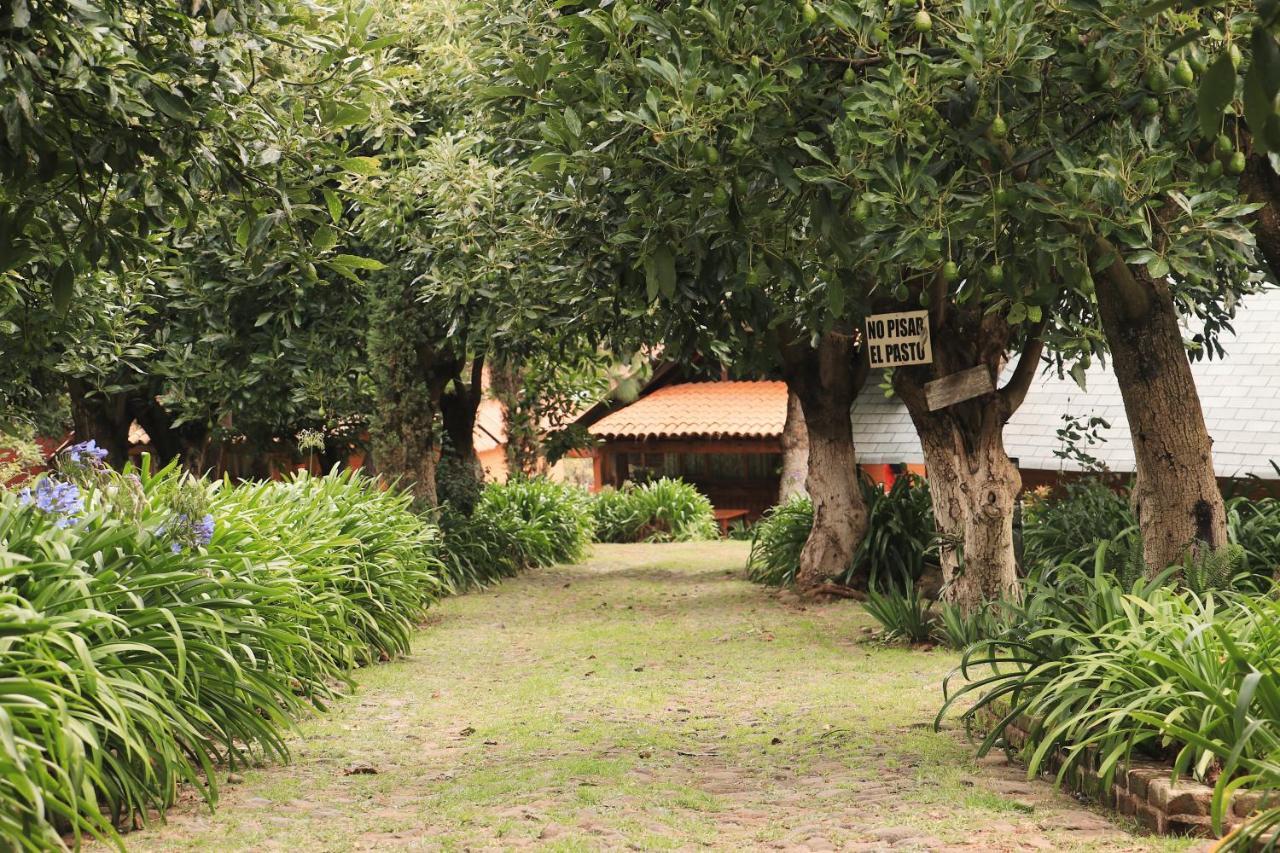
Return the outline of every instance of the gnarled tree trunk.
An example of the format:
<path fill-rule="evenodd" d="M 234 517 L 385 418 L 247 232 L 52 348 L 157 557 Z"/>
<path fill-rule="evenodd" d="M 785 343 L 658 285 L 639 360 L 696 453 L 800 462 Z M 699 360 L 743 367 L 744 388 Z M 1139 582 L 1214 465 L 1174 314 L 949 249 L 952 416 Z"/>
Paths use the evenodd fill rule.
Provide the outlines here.
<path fill-rule="evenodd" d="M 808 436 L 802 408 L 798 397 L 794 392 L 788 391 L 787 413 L 782 435 L 782 460 L 778 502 L 783 503 L 795 496 L 805 494 L 805 485 L 808 469 Z"/>
<path fill-rule="evenodd" d="M 1021 476 L 1003 447 L 1004 416 L 994 394 L 930 413 L 918 372 L 912 375 L 901 369 L 895 372 L 895 388 L 907 405 L 920 438 L 937 526 L 941 537 L 939 556 L 943 577 L 943 598 L 970 613 L 997 599 L 1016 600 L 1020 595 L 1013 536 L 1014 507 L 1021 489 Z"/>
<path fill-rule="evenodd" d="M 202 424 L 192 422 L 175 427 L 173 416 L 159 404 L 150 393 L 131 398 L 129 408 L 132 418 L 137 421 L 148 436 L 157 461 L 161 465 L 177 460 L 195 473 L 204 473 L 198 467 L 208 436 L 208 428 Z"/>
<path fill-rule="evenodd" d="M 1099 311 L 1130 428 L 1137 465 L 1133 501 L 1142 534 L 1145 562 L 1151 575 L 1179 562 L 1188 551 L 1217 550 L 1228 543 L 1224 504 L 1212 461 L 1212 440 L 1208 434 L 1178 320 L 1178 314 L 1166 281 L 1151 278 L 1143 268 L 1126 265 L 1110 242 L 1099 238 L 1092 251 L 1094 265 L 1107 264 L 1096 286 Z"/>
<path fill-rule="evenodd" d="M 804 344 L 791 344 L 783 349 L 784 373 L 788 387 L 799 401 L 807 431 L 809 448 L 806 486 L 814 507 L 814 523 L 801 554 L 795 583 L 800 592 L 811 592 L 846 571 L 867 530 L 868 512 L 861 495 L 850 409 L 869 372 L 865 353 L 855 350 L 853 337 L 830 331 L 820 338 L 816 349 Z"/>
<path fill-rule="evenodd" d="M 895 369 L 894 388 L 907 407 L 920 438 L 940 542 L 939 558 L 943 576 L 943 598 L 970 614 L 997 600 L 1016 600 L 1021 596 L 1013 534 L 1014 511 L 1021 488 L 1021 476 L 1003 446 L 1003 426 L 1021 404 L 1040 363 L 1042 324 L 1029 336 L 1012 377 L 1003 388 L 996 388 L 1014 332 L 1002 316 L 948 303 L 939 280 L 935 284 L 930 324 L 934 364 Z M 991 378 L 991 392 L 931 411 L 925 390 L 927 382 L 974 368 L 986 368 Z"/>
<path fill-rule="evenodd" d="M 543 452 L 539 408 L 537 399 L 530 396 L 524 369 L 513 355 L 494 357 L 491 368 L 491 381 L 494 395 L 502 405 L 506 444 L 506 455 L 509 474 L 533 476 L 546 473 L 547 463 Z"/>

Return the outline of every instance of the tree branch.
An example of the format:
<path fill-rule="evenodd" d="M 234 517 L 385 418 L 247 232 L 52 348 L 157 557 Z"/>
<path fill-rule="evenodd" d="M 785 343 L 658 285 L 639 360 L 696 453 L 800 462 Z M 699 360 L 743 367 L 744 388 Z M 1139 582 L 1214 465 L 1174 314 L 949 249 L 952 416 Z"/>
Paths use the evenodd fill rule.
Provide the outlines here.
<path fill-rule="evenodd" d="M 483 372 L 485 361 L 485 356 L 483 351 L 474 357 L 472 362 L 469 394 L 472 401 L 477 405 L 481 399 L 483 387 Z"/>
<path fill-rule="evenodd" d="M 941 267 L 935 274 L 929 284 L 928 292 L 929 296 L 929 316 L 933 330 L 941 329 L 947 320 L 948 294 L 947 283 Z"/>
<path fill-rule="evenodd" d="M 1126 319 L 1135 320 L 1145 316 L 1150 310 L 1150 295 L 1138 280 L 1115 246 L 1107 238 L 1097 235 L 1089 251 L 1090 261 L 1109 259 L 1104 286 L 1114 287 L 1120 299 Z"/>
<path fill-rule="evenodd" d="M 1046 317 L 1037 324 L 1025 343 L 1013 374 L 1003 388 L 998 391 L 1005 420 L 1016 412 L 1022 403 L 1036 374 L 1044 347 L 1043 333 L 1047 323 Z"/>

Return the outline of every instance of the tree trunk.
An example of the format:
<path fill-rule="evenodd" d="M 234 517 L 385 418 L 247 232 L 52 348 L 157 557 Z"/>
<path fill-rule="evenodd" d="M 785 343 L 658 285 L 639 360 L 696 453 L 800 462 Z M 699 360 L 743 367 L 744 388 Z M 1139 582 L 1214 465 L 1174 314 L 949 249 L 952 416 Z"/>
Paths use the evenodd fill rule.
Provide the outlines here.
<path fill-rule="evenodd" d="M 1021 476 L 1003 447 L 1003 426 L 1007 417 L 996 398 L 999 392 L 930 412 L 924 395 L 924 369 L 911 368 L 895 370 L 895 389 L 906 404 L 920 439 L 940 541 L 939 559 L 943 577 L 943 598 L 970 614 L 996 600 L 1016 600 L 1020 595 L 1013 535 L 1014 508 L 1021 489 Z"/>
<path fill-rule="evenodd" d="M 73 424 L 77 442 L 94 440 L 98 446 L 108 451 L 107 462 L 118 469 L 128 461 L 130 417 L 128 411 L 126 394 L 103 394 L 92 389 L 82 380 L 73 378 L 68 380 L 68 388 Z"/>
<path fill-rule="evenodd" d="M 1265 205 L 1253 215 L 1253 231 L 1260 251 L 1273 273 L 1280 274 L 1280 178 L 1271 167 L 1269 159 L 1265 154 L 1252 153 L 1247 159 L 1246 169 L 1240 179 L 1240 189 L 1251 202 Z"/>
<path fill-rule="evenodd" d="M 784 503 L 796 495 L 805 495 L 805 482 L 808 466 L 808 437 L 802 409 L 798 396 L 794 392 L 788 391 L 787 410 L 781 441 L 782 447 L 782 459 L 778 503 Z"/>
<path fill-rule="evenodd" d="M 1014 373 L 1003 388 L 996 388 L 1016 332 L 1000 314 L 955 305 L 947 298 L 945 282 L 940 275 L 932 283 L 930 329 L 934 363 L 894 370 L 894 388 L 908 409 L 920 439 L 940 542 L 939 560 L 943 576 L 942 598 L 970 614 L 1002 598 L 1016 600 L 1021 597 L 1013 535 L 1014 510 L 1021 488 L 1021 477 L 1003 445 L 1003 426 L 1021 404 L 1041 363 L 1043 322 L 1030 328 Z M 991 392 L 931 411 L 924 388 L 929 381 L 979 367 L 989 371 Z"/>
<path fill-rule="evenodd" d="M 455 377 L 440 398 L 441 417 L 445 441 L 437 474 L 438 497 L 442 501 L 446 500 L 467 514 L 471 512 L 483 486 L 484 472 L 475 448 L 474 432 L 477 415 L 483 392 L 484 356 L 478 356 L 472 360 L 469 383 L 463 383 L 461 376 Z"/>
<path fill-rule="evenodd" d="M 808 469 L 806 486 L 814 507 L 814 524 L 801 552 L 795 587 L 804 594 L 849 571 L 854 555 L 867 531 L 868 513 L 861 492 L 852 428 L 851 407 L 869 372 L 865 353 L 855 351 L 852 336 L 829 332 L 821 337 L 816 349 L 800 343 L 783 348 L 784 368 L 788 388 L 799 400 L 808 436 Z"/>
<path fill-rule="evenodd" d="M 530 399 L 527 392 L 525 375 L 519 363 L 511 355 L 494 359 L 491 365 L 491 383 L 494 395 L 502 403 L 508 469 L 510 473 L 534 476 L 544 472 L 546 466 L 541 444 L 539 407 L 536 399 Z"/>
<path fill-rule="evenodd" d="M 1133 500 L 1142 535 L 1145 561 L 1151 575 L 1181 561 L 1187 551 L 1215 550 L 1228 544 L 1224 504 L 1213 466 L 1211 445 L 1168 283 L 1148 276 L 1144 268 L 1126 265 L 1109 242 L 1099 239 L 1093 250 L 1093 265 L 1107 264 L 1096 289 L 1100 316 L 1128 419 L 1137 465 Z"/>
<path fill-rule="evenodd" d="M 436 438 L 436 419 L 446 385 L 459 374 L 465 361 L 454 350 L 448 335 L 437 328 L 434 317 L 425 311 L 410 280 L 391 275 L 376 282 L 368 341 L 372 383 L 375 391 L 375 406 L 370 426 L 372 449 L 380 474 L 411 492 L 419 506 L 434 507 L 438 505 L 436 474 L 439 447 Z"/>

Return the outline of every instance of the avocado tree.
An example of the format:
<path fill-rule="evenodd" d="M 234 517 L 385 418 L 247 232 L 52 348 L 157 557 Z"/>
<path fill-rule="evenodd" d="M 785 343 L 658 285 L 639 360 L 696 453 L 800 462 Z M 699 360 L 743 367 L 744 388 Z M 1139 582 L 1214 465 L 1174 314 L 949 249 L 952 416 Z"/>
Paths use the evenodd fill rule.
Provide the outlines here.
<path fill-rule="evenodd" d="M 894 371 L 894 385 L 917 425 L 929 471 L 936 518 L 946 540 L 964 545 L 963 560 L 944 542 L 943 561 L 949 598 L 967 608 L 1017 591 L 1010 522 L 1021 480 L 1003 448 L 1002 430 L 1034 379 L 1046 341 L 1061 364 L 1080 367 L 1111 350 L 1138 447 L 1140 512 L 1150 549 L 1163 538 L 1175 559 L 1195 538 L 1198 506 L 1221 525 L 1221 503 L 1174 305 L 1204 316 L 1207 341 L 1223 327 L 1231 296 L 1251 287 L 1245 264 L 1251 243 L 1234 187 L 1192 155 L 1191 90 L 1151 76 L 1166 101 L 1106 85 L 1115 66 L 1141 60 L 1144 33 L 1111 26 L 1112 17 L 1137 19 L 1135 5 L 1064 3 L 938 3 L 916 11 L 834 3 L 826 12 L 857 40 L 855 84 L 845 100 L 846 119 L 831 130 L 838 156 L 818 179 L 840 181 L 860 198 L 853 211 L 870 236 L 863 242 L 882 298 L 929 309 L 935 363 Z M 927 382 L 977 368 L 986 373 L 984 392 L 951 405 L 930 404 Z M 1171 458 L 1182 474 L 1159 468 Z M 1209 530 L 1199 539 L 1222 542 Z"/>
<path fill-rule="evenodd" d="M 545 348 L 572 350 L 593 328 L 579 307 L 592 300 L 557 297 L 552 270 L 562 261 L 547 248 L 558 245 L 556 231 L 542 211 L 548 201 L 539 181 L 533 180 L 524 148 L 507 133 L 507 116 L 486 97 L 490 64 L 520 61 L 530 47 L 531 23 L 484 2 L 460 8 L 446 0 L 426 0 L 410 5 L 384 4 L 374 26 L 399 34 L 395 66 L 402 70 L 392 108 L 406 131 L 368 140 L 384 167 L 364 178 L 355 231 L 363 254 L 380 261 L 383 268 L 372 273 L 368 345 L 374 403 L 371 429 L 375 464 L 383 474 L 401 479 L 426 506 L 446 500 L 465 509 L 480 482 L 482 471 L 474 448 L 473 431 L 487 363 L 507 352 L 529 357 Z"/>
<path fill-rule="evenodd" d="M 552 212 L 566 238 L 561 279 L 566 292 L 595 296 L 635 334 L 657 335 L 668 358 L 686 358 L 699 351 L 741 368 L 780 370 L 801 405 L 809 446 L 807 487 L 815 506 L 815 524 L 802 553 L 796 584 L 809 590 L 846 571 L 867 524 L 860 492 L 849 410 L 868 371 L 855 339 L 864 302 L 848 193 L 806 175 L 827 142 L 826 130 L 839 116 L 852 45 L 838 28 L 818 26 L 814 7 L 779 1 L 746 5 L 730 3 L 585 3 L 564 14 L 549 12 L 538 33 L 544 46 L 536 61 L 509 64 L 490 95 L 523 110 L 525 136 L 536 149 L 530 162 L 558 204 Z"/>
<path fill-rule="evenodd" d="M 346 385 L 352 362 L 328 357 L 345 352 L 335 319 L 332 282 L 368 265 L 339 247 L 347 179 L 373 165 L 350 150 L 349 131 L 356 124 L 377 125 L 381 83 L 375 74 L 382 48 L 366 35 L 369 15 L 363 6 L 335 14 L 299 10 L 284 15 L 256 3 L 210 10 L 196 3 L 188 12 L 143 2 L 89 6 L 17 3 L 0 40 L 0 57 L 9 71 L 0 83 L 6 101 L 5 171 L 0 176 L 0 280 L 0 349 L 6 355 L 0 404 L 7 413 L 28 412 L 65 398 L 77 432 L 109 449 L 113 463 L 123 462 L 131 422 L 142 422 L 162 455 L 187 455 L 228 420 L 262 444 L 315 424 L 317 411 L 342 408 L 314 402 L 313 391 Z"/>
<path fill-rule="evenodd" d="M 1012 532 L 1013 510 L 1022 484 L 1003 444 L 1003 426 L 1022 401 L 1040 363 L 1045 325 L 1064 302 L 1056 255 L 1061 241 L 1048 235 L 1032 238 L 1036 225 L 1018 181 L 1032 179 L 1027 170 L 1004 174 L 1012 156 L 1008 128 L 1044 119 L 1037 100 L 1055 35 L 1042 18 L 1047 9 L 1036 5 L 934 4 L 928 9 L 884 8 L 872 3 L 842 3 L 823 8 L 818 17 L 850 40 L 840 117 L 826 128 L 831 153 L 816 151 L 802 172 L 804 180 L 840 187 L 858 234 L 854 249 L 871 287 L 867 299 L 875 312 L 927 309 L 933 363 L 893 369 L 893 387 L 908 409 L 920 439 L 940 534 L 945 597 L 968 611 L 1019 594 Z M 936 405 L 927 392 L 928 383 L 964 373 L 981 377 L 969 398 Z M 1017 364 L 1001 383 L 1012 354 Z M 1047 137 L 1055 128 L 1036 129 Z"/>
<path fill-rule="evenodd" d="M 1221 354 L 1220 331 L 1228 329 L 1236 298 L 1257 287 L 1255 241 L 1245 225 L 1258 206 L 1241 204 L 1239 178 L 1247 165 L 1240 135 L 1222 122 L 1215 78 L 1228 78 L 1234 94 L 1238 44 L 1225 32 L 1210 63 L 1197 45 L 1167 53 L 1167 47 L 1191 40 L 1212 15 L 1203 11 L 1166 11 L 1146 21 L 1126 4 L 1118 2 L 1082 15 L 1077 22 L 1081 49 L 1093 79 L 1075 99 L 1095 124 L 1080 139 L 1088 144 L 1074 159 L 1073 173 L 1062 176 L 1064 195 L 1083 209 L 1082 244 L 1091 269 L 1096 316 L 1122 392 L 1137 462 L 1134 502 L 1143 537 L 1145 560 L 1152 573 L 1179 562 L 1187 551 L 1214 550 L 1227 544 L 1225 511 L 1212 460 L 1211 444 L 1188 360 L 1182 325 L 1190 319 L 1201 325 L 1189 349 L 1192 358 Z M 1117 215 L 1119 202 L 1128 205 L 1128 216 Z M 1137 90 L 1114 81 L 1140 81 Z M 1086 155 L 1099 165 L 1091 174 Z M 1201 70 L 1205 86 L 1194 85 Z"/>

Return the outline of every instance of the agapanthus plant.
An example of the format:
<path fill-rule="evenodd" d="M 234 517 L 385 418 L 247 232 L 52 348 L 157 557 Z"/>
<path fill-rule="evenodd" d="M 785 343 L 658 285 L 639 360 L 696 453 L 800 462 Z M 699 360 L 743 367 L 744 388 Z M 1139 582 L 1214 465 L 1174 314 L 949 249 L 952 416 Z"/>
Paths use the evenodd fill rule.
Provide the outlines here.
<path fill-rule="evenodd" d="M 202 483 L 186 475 L 173 495 L 171 502 L 173 512 L 168 521 L 157 530 L 157 534 L 167 538 L 174 553 L 205 546 L 211 543 L 215 530 L 215 519 L 208 511 L 208 495 Z"/>
<path fill-rule="evenodd" d="M 90 440 L 72 445 L 63 452 L 66 458 L 72 463 L 97 467 L 105 465 L 109 452 L 96 444 L 96 440 Z"/>
<path fill-rule="evenodd" d="M 108 451 L 98 446 L 95 440 L 90 439 L 70 446 L 57 453 L 51 464 L 61 478 L 75 484 L 82 489 L 91 490 L 102 489 L 111 478 L 112 471 L 107 463 Z"/>
<path fill-rule="evenodd" d="M 34 486 L 23 489 L 19 494 L 19 504 L 26 506 L 33 506 L 38 510 L 57 517 L 55 524 L 59 527 L 68 527 L 84 509 L 83 497 L 79 488 L 73 483 L 60 481 L 50 477 L 43 477 Z"/>

